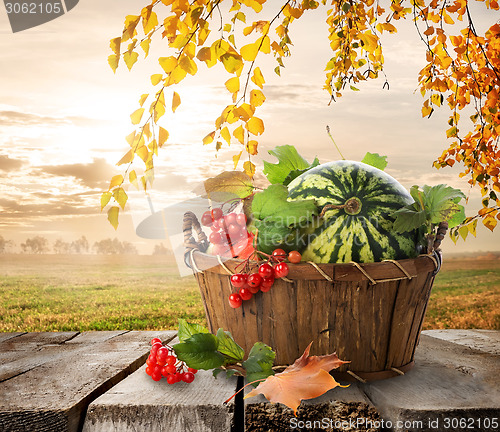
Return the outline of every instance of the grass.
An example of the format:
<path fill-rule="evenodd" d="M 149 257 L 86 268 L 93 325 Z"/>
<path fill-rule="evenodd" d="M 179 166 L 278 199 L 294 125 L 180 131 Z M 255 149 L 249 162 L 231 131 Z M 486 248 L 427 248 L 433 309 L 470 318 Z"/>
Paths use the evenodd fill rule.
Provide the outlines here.
<path fill-rule="evenodd" d="M 178 318 L 184 318 L 192 322 L 205 324 L 205 314 L 196 282 L 193 277 L 180 278 L 172 258 L 164 256 L 26 255 L 0 255 L 0 332 L 27 331 L 56 331 L 115 330 L 119 329 L 144 330 L 176 329 Z M 449 328 L 467 328 L 500 329 L 500 260 L 462 260 L 447 260 L 435 281 L 424 325 L 424 329 Z"/>

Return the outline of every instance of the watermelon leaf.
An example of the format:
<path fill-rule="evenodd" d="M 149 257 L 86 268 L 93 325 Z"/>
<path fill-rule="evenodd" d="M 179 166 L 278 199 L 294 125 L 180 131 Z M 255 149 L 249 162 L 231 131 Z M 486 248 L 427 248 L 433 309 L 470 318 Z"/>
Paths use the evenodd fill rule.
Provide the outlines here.
<path fill-rule="evenodd" d="M 273 184 L 262 192 L 255 194 L 252 204 L 252 211 L 255 218 L 259 220 L 264 220 L 271 222 L 279 223 L 286 227 L 294 226 L 305 223 L 313 218 L 311 217 L 319 212 L 314 199 L 295 201 L 288 201 L 288 190 L 286 186 L 279 184 Z"/>
<path fill-rule="evenodd" d="M 387 156 L 381 156 L 377 153 L 373 153 L 367 152 L 361 162 L 369 165 L 379 169 L 383 171 L 386 167 L 388 163 L 387 160 Z"/>
<path fill-rule="evenodd" d="M 284 145 L 282 146 L 278 146 L 273 149 L 268 151 L 270 155 L 274 156 L 278 159 L 278 163 L 275 164 L 264 161 L 264 167 L 263 172 L 272 184 L 282 184 L 286 186 L 294 179 L 303 173 L 319 164 L 319 160 L 315 158 L 312 164 L 306 161 L 297 151 L 292 145 Z"/>
<path fill-rule="evenodd" d="M 460 200 L 466 198 L 464 194 L 459 190 L 442 184 L 430 187 L 432 186 L 424 185 L 421 190 L 418 186 L 413 186 L 410 190 L 410 194 L 414 198 L 415 202 L 400 209 L 394 212 L 395 221 L 394 224 L 394 230 L 400 233 L 413 230 L 427 224 L 427 233 L 431 233 L 435 225 L 437 225 L 441 222 L 448 222 L 449 229 L 459 225 L 465 220 L 465 214 L 464 207 L 459 204 Z"/>

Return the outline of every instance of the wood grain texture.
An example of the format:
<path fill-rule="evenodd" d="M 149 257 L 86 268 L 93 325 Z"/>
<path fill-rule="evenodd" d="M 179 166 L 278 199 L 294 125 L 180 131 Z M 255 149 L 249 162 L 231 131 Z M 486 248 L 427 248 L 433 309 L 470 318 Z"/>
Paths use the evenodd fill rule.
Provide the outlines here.
<path fill-rule="evenodd" d="M 0 342 L 1 363 L 0 368 L 0 431 L 77 431 L 81 425 L 85 410 L 89 403 L 141 366 L 147 358 L 151 338 L 157 336 L 166 339 L 173 338 L 176 332 L 144 332 L 113 331 L 107 332 L 28 333 Z"/>
<path fill-rule="evenodd" d="M 433 280 L 434 262 L 427 256 L 397 262 L 412 278 L 407 278 L 402 270 L 392 262 L 361 264 L 361 268 L 376 281 L 375 285 L 353 264 L 336 264 L 320 265 L 321 269 L 334 280 L 329 281 L 308 263 L 290 264 L 289 282 L 278 279 L 269 292 L 256 294 L 239 308 L 233 310 L 228 303 L 228 296 L 237 290 L 230 285 L 230 276 L 225 268 L 218 263 L 215 257 L 197 252 L 193 254 L 198 266 L 207 269 L 196 275 L 205 304 L 209 327 L 213 333 L 219 328 L 230 331 L 236 341 L 248 353 L 255 342 L 261 341 L 271 346 L 276 353 L 275 365 L 290 364 L 303 353 L 304 349 L 312 342 L 311 355 L 322 355 L 336 352 L 340 358 L 351 362 L 341 367 L 340 371 L 376 372 L 404 366 L 412 362 L 420 333 Z M 228 260 L 223 264 L 234 272 L 241 260 Z"/>

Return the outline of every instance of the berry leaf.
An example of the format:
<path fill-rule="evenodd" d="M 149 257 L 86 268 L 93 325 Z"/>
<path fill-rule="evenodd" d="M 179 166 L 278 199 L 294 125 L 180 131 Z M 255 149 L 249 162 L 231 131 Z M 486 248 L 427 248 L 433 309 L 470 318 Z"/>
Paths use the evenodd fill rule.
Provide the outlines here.
<path fill-rule="evenodd" d="M 246 370 L 247 374 L 246 376 L 249 383 L 267 378 L 269 376 L 275 374 L 272 368 L 275 357 L 275 354 L 269 346 L 261 342 L 256 342 L 253 346 L 246 361 L 242 363 L 243 368 Z"/>
<path fill-rule="evenodd" d="M 184 361 L 190 368 L 208 370 L 217 368 L 223 365 L 225 360 L 223 355 L 217 351 L 218 345 L 218 341 L 217 337 L 209 333 L 199 333 L 193 335 L 183 342 L 174 345 L 173 348 L 179 360 Z"/>
<path fill-rule="evenodd" d="M 198 324 L 193 323 L 189 323 L 185 320 L 181 318 L 177 321 L 179 322 L 178 339 L 183 342 L 191 337 L 192 335 L 200 333 L 210 333 L 208 329 Z"/>
<path fill-rule="evenodd" d="M 280 402 L 292 409 L 295 415 L 301 400 L 314 398 L 319 396 L 331 389 L 340 386 L 329 373 L 330 370 L 338 367 L 347 362 L 340 360 L 335 353 L 323 356 L 309 356 L 310 344 L 306 349 L 303 355 L 281 373 L 269 377 L 244 397 L 247 398 L 262 394 L 272 403 Z"/>
<path fill-rule="evenodd" d="M 383 171 L 386 167 L 388 163 L 387 162 L 387 156 L 381 156 L 377 153 L 373 153 L 367 152 L 361 162 L 369 165 L 379 169 Z"/>
<path fill-rule="evenodd" d="M 243 361 L 245 353 L 243 349 L 236 343 L 232 337 L 231 333 L 220 328 L 218 331 L 216 336 L 218 340 L 218 351 L 226 357 L 227 357 L 225 364 L 232 363 L 237 363 Z"/>
<path fill-rule="evenodd" d="M 316 157 L 312 164 L 306 161 L 297 151 L 292 145 L 284 145 L 282 146 L 278 146 L 273 149 L 268 151 L 270 155 L 274 156 L 278 159 L 278 163 L 274 164 L 264 161 L 264 167 L 263 172 L 272 184 L 282 184 L 287 185 L 295 178 L 304 172 L 315 166 L 319 165 L 319 161 Z"/>

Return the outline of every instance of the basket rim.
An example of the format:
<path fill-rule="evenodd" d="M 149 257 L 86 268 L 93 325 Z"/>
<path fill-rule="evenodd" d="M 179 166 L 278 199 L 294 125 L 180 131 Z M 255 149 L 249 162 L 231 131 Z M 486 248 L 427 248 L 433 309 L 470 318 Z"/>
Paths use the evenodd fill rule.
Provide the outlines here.
<path fill-rule="evenodd" d="M 395 281 L 405 279 L 409 280 L 422 274 L 435 273 L 439 271 L 441 263 L 441 252 L 435 251 L 431 254 L 425 254 L 412 258 L 400 260 L 386 260 L 381 262 L 363 263 L 338 263 L 318 264 L 310 262 L 302 262 L 297 264 L 287 263 L 289 267 L 289 273 L 284 280 L 290 282 L 297 280 L 321 280 L 331 282 L 340 282 L 367 281 L 373 285 L 377 283 Z M 186 253 L 186 261 L 195 272 L 205 272 L 228 276 L 241 271 L 246 260 L 235 258 L 223 258 L 219 256 L 207 254 L 198 250 L 192 250 Z M 252 270 L 265 260 L 249 262 Z"/>

